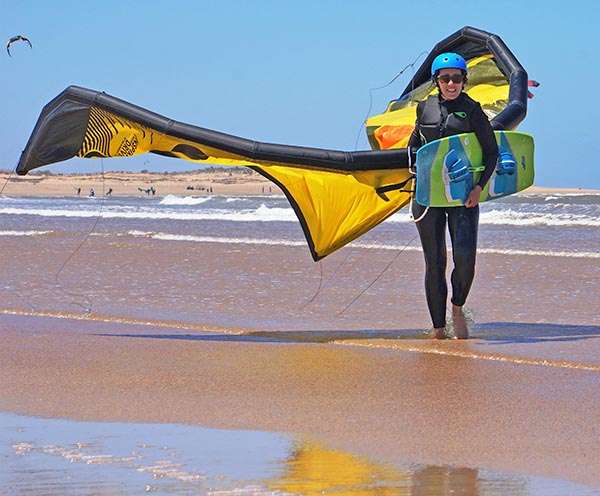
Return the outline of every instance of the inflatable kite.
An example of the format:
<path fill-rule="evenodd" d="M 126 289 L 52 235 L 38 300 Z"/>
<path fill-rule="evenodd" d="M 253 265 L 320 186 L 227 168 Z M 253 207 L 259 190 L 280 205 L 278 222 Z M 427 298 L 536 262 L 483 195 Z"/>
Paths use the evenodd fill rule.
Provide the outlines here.
<path fill-rule="evenodd" d="M 17 35 L 12 37 L 8 40 L 8 41 L 6 45 L 6 49 L 9 56 L 12 56 L 10 52 L 10 46 L 14 43 L 20 41 L 24 42 L 28 44 L 31 49 L 32 45 L 30 40 L 26 37 L 22 35 Z"/>
<path fill-rule="evenodd" d="M 298 217 L 307 240 L 313 259 L 317 261 L 365 233 L 407 204 L 413 192 L 413 171 L 414 151 L 406 148 L 416 117 L 416 104 L 437 91 L 430 77 L 430 64 L 437 54 L 449 51 L 458 52 L 467 60 L 469 72 L 468 94 L 481 103 L 495 130 L 514 129 L 526 116 L 528 89 L 527 73 L 498 36 L 470 27 L 465 27 L 435 45 L 401 96 L 390 103 L 384 113 L 367 120 L 367 134 L 373 150 L 350 152 L 258 142 L 175 121 L 101 92 L 74 86 L 69 87 L 44 107 L 16 169 L 21 176 L 33 169 L 72 158 L 123 157 L 152 153 L 201 163 L 250 167 L 278 185 L 285 194 Z"/>

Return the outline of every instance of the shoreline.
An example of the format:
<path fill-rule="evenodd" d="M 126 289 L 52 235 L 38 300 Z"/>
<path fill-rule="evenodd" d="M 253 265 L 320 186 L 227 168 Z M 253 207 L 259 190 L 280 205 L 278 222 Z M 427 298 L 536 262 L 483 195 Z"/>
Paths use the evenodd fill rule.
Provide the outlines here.
<path fill-rule="evenodd" d="M 520 344 L 505 347 L 500 353 L 506 361 L 477 359 L 487 344 L 481 340 L 434 342 L 409 335 L 401 340 L 385 340 L 392 348 L 353 347 L 354 342 L 316 342 L 307 335 L 285 339 L 286 332 L 263 333 L 238 329 L 235 336 L 222 330 L 192 332 L 180 329 L 96 320 L 93 315 L 80 319 L 2 313 L 3 344 L 0 350 L 0 375 L 4 381 L 1 411 L 38 417 L 103 422 L 182 424 L 222 429 L 251 430 L 307 436 L 335 449 L 355 453 L 380 463 L 470 467 L 570 480 L 587 485 L 600 486 L 598 463 L 590 456 L 596 449 L 599 397 L 587 393 L 600 372 L 600 364 L 596 360 L 593 371 L 550 366 L 542 360 L 535 366 L 514 358 Z M 590 339 L 585 346 L 597 349 L 600 339 Z"/>
<path fill-rule="evenodd" d="M 282 195 L 283 193 L 276 185 L 251 169 L 241 168 L 218 168 L 210 170 L 200 170 L 188 172 L 113 172 L 82 174 L 33 173 L 25 176 L 11 176 L 8 182 L 9 172 L 0 172 L 0 184 L 5 185 L 3 195 L 19 197 L 29 196 L 50 197 L 62 197 L 77 196 L 77 189 L 81 187 L 80 196 L 88 196 L 92 188 L 97 197 L 112 189 L 112 196 L 134 196 L 145 197 L 149 196 L 147 191 L 153 186 L 156 196 L 162 197 L 168 195 L 187 196 L 222 195 L 226 196 L 237 195 Z M 600 189 L 547 187 L 534 185 L 520 193 L 520 195 L 567 194 L 585 194 L 600 195 Z"/>
<path fill-rule="evenodd" d="M 289 434 L 251 430 L 212 429 L 195 425 L 176 424 L 97 422 L 31 417 L 0 412 L 0 455 L 5 462 L 0 468 L 0 479 L 16 472 L 29 476 L 19 482 L 19 488 L 35 490 L 36 483 L 50 479 L 53 473 L 60 472 L 59 480 L 53 486 L 56 493 L 71 494 L 70 489 L 77 487 L 78 493 L 105 494 L 111 485 L 131 495 L 145 492 L 170 493 L 177 488 L 184 489 L 186 494 L 323 494 L 327 493 L 372 495 L 389 494 L 407 494 L 407 487 L 419 488 L 418 494 L 447 494 L 457 492 L 474 496 L 481 494 L 522 494 L 521 490 L 526 484 L 531 490 L 526 493 L 531 496 L 545 496 L 552 487 L 552 494 L 597 494 L 592 487 L 575 483 L 565 479 L 553 479 L 527 474 L 497 471 L 476 467 L 458 467 L 450 465 L 426 465 L 411 463 L 384 464 L 346 450 L 334 449 L 319 441 Z M 29 462 L 25 469 L 23 459 Z"/>
<path fill-rule="evenodd" d="M 316 265 L 303 243 L 243 243 L 256 239 L 297 240 L 301 233 L 297 223 L 197 222 L 171 223 L 171 219 L 121 218 L 97 224 L 93 216 L 14 215 L 22 204 L 33 205 L 41 200 L 5 199 L 6 229 L 0 239 L 5 260 L 0 323 L 0 410 L 40 417 L 113 422 L 178 424 L 296 434 L 320 441 L 332 449 L 360 455 L 381 463 L 465 467 L 571 480 L 600 487 L 600 461 L 594 457 L 600 435 L 600 398 L 595 387 L 600 376 L 600 330 L 596 310 L 600 305 L 597 256 L 596 214 L 580 229 L 579 258 L 566 255 L 558 230 L 491 227 L 480 254 L 472 301 L 477 320 L 470 341 L 431 341 L 422 337 L 428 319 L 422 285 L 423 256 L 407 244 L 394 265 L 396 254 L 352 245 Z M 171 185 L 177 195 L 212 194 L 186 187 L 211 183 L 214 195 L 246 194 L 250 184 L 259 195 L 268 182 L 250 173 L 151 175 L 165 180 L 156 184 L 158 199 L 105 202 L 118 208 L 153 209 Z M 41 178 L 35 175 L 7 185 L 35 189 L 47 195 L 46 179 L 63 192 L 76 179 L 98 180 L 98 175 Z M 398 246 L 415 233 L 411 224 L 386 225 L 374 239 Z M 126 195 L 150 176 L 127 174 L 120 183 Z M 86 210 L 87 198 L 40 201 L 45 206 L 55 202 Z M 581 194 L 586 190 L 535 189 L 524 192 L 542 195 Z M 545 196 L 524 197 L 515 203 L 544 204 Z M 575 199 L 549 201 L 550 206 L 579 202 Z M 582 200 L 596 212 L 597 197 Z M 248 204 L 271 203 L 259 197 Z M 360 301 L 349 307 L 361 290 Z M 240 188 L 228 194 L 224 187 Z M 146 235 L 169 233 L 176 237 Z"/>

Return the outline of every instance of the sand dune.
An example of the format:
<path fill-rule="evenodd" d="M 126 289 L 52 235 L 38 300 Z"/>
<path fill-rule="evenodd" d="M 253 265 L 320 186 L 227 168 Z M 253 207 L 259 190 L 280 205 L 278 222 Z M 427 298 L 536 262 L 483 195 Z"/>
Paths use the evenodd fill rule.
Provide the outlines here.
<path fill-rule="evenodd" d="M 211 170 L 176 173 L 107 172 L 103 174 L 75 174 L 63 175 L 43 173 L 24 176 L 11 176 L 2 193 L 9 196 L 75 196 L 79 187 L 81 196 L 89 195 L 92 188 L 97 196 L 112 190 L 112 196 L 146 196 L 144 191 L 153 187 L 159 196 L 171 195 L 201 195 L 206 194 L 237 195 L 282 194 L 278 187 L 251 169 L 233 169 L 229 170 L 215 169 Z M 0 176 L 0 184 L 4 185 L 9 175 L 4 171 Z"/>

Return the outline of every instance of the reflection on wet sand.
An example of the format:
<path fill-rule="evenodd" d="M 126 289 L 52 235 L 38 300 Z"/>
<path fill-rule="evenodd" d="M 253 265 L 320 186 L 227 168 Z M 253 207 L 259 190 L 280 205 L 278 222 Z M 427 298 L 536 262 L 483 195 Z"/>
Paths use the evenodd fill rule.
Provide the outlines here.
<path fill-rule="evenodd" d="M 295 446 L 294 450 L 285 462 L 285 470 L 282 476 L 268 484 L 271 489 L 288 493 L 308 495 L 319 495 L 331 492 L 341 495 L 376 495 L 411 494 L 408 492 L 398 492 L 398 490 L 408 488 L 410 483 L 410 472 L 400 471 L 391 467 L 377 465 L 347 453 L 332 450 L 311 442 L 307 442 Z"/>
<path fill-rule="evenodd" d="M 225 430 L 170 424 L 102 423 L 28 417 L 0 413 L 0 494 L 27 494 L 33 496 L 49 494 L 73 495 L 88 494 L 201 494 L 220 496 L 247 494 L 258 495 L 299 495 L 314 496 L 328 494 L 343 496 L 524 496 L 569 495 L 590 496 L 597 493 L 592 489 L 565 481 L 472 468 L 413 464 L 383 464 L 346 451 L 332 449 L 323 444 L 269 432 Z"/>
<path fill-rule="evenodd" d="M 286 460 L 284 473 L 278 478 L 268 482 L 268 487 L 275 491 L 312 496 L 334 493 L 341 496 L 448 496 L 452 495 L 477 496 L 490 496 L 510 494 L 514 496 L 523 496 L 528 495 L 526 480 L 519 477 L 499 477 L 495 475 L 491 479 L 481 475 L 479 469 L 443 466 L 414 466 L 402 469 L 388 465 L 380 465 L 352 454 L 341 451 L 329 449 L 315 442 L 303 442 L 295 445 L 290 457 Z"/>

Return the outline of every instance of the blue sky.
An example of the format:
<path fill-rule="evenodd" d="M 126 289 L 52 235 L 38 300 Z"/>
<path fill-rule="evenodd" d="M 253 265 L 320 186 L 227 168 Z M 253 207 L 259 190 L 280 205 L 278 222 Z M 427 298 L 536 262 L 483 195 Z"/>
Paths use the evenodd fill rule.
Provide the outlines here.
<path fill-rule="evenodd" d="M 0 36 L 5 40 L 15 34 L 28 34 L 34 45 L 33 51 L 22 44 L 12 47 L 13 57 L 0 56 L 0 93 L 3 97 L 0 124 L 0 168 L 13 168 L 44 104 L 69 85 L 75 84 L 103 91 L 180 121 L 263 141 L 351 150 L 369 106 L 369 89 L 383 85 L 418 54 L 467 24 L 501 35 L 533 79 L 542 82 L 519 129 L 536 136 L 537 185 L 600 188 L 600 142 L 595 124 L 600 119 L 598 100 L 589 89 L 600 81 L 598 27 L 600 8 L 596 2 L 424 1 L 418 8 L 416 2 L 388 1 L 215 1 L 125 1 L 81 2 L 58 0 L 52 2 L 1 0 Z M 132 170 L 186 170 L 196 165 L 151 155 L 134 159 L 104 160 L 105 169 Z M 389 100 L 398 96 L 407 84 L 408 76 L 375 94 L 371 114 L 381 113 Z M 100 161 L 74 160 L 50 167 L 55 171 L 100 171 Z M 363 131 L 357 148 L 369 148 Z"/>

